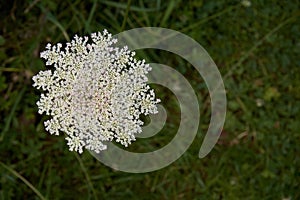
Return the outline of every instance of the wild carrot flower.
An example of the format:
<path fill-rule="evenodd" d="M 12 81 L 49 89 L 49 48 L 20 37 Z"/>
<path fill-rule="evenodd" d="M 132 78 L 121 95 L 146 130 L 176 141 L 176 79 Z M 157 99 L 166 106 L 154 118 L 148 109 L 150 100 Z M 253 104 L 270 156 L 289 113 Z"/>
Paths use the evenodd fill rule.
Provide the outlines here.
<path fill-rule="evenodd" d="M 156 105 L 160 100 L 155 98 L 154 92 L 147 84 L 147 79 L 146 75 L 151 69 L 149 65 L 143 60 L 137 60 L 134 58 L 135 52 L 129 50 L 126 46 L 122 48 L 113 47 L 117 40 L 113 38 L 105 29 L 103 32 L 93 33 L 90 38 L 86 36 L 82 37 L 75 36 L 73 40 L 63 45 L 59 43 L 55 45 L 48 44 L 45 51 L 41 52 L 40 56 L 46 60 L 46 65 L 53 65 L 53 70 L 41 71 L 32 78 L 34 82 L 33 86 L 44 91 L 37 103 L 39 113 L 51 116 L 50 119 L 44 122 L 45 128 L 50 134 L 58 135 L 63 131 L 66 135 L 67 144 L 70 151 L 75 151 L 82 153 L 84 148 L 94 151 L 98 153 L 108 147 L 102 142 L 115 140 L 126 147 L 135 139 L 135 135 L 141 132 L 141 127 L 144 123 L 138 118 L 142 114 L 146 115 L 157 113 L 157 109 Z"/>

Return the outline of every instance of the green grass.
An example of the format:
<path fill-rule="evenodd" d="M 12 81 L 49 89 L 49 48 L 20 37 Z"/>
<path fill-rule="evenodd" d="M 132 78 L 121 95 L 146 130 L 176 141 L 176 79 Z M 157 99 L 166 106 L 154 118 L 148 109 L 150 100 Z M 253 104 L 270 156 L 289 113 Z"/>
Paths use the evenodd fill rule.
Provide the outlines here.
<path fill-rule="evenodd" d="M 251 7 L 243 7 L 238 0 L 205 1 L 201 0 L 176 0 L 172 1 L 150 0 L 114 1 L 110 0 L 64 1 L 39 0 L 23 1 L 12 0 L 0 3 L 0 135 L 0 199 L 171 199 L 300 199 L 300 144 L 300 61 L 299 57 L 300 47 L 300 1 L 260 0 L 252 1 Z M 228 101 L 226 122 L 220 140 L 211 153 L 203 159 L 198 159 L 198 151 L 210 119 L 210 106 L 207 89 L 202 79 L 190 65 L 180 58 L 169 53 L 155 50 L 144 50 L 148 62 L 164 63 L 175 68 L 182 73 L 199 92 L 198 96 L 201 108 L 201 118 L 198 136 L 187 152 L 178 160 L 167 167 L 158 171 L 141 174 L 133 174 L 115 171 L 99 162 L 87 152 L 77 155 L 68 151 L 63 136 L 55 137 L 45 132 L 43 122 L 47 117 L 38 115 L 35 103 L 39 97 L 39 92 L 32 87 L 31 77 L 39 71 L 45 69 L 44 61 L 39 58 L 39 54 L 48 42 L 54 43 L 67 41 L 75 34 L 82 35 L 101 30 L 105 28 L 114 34 L 124 30 L 146 26 L 160 26 L 180 31 L 195 39 L 206 49 L 216 63 L 224 79 Z M 156 87 L 157 92 L 170 114 L 166 125 L 160 134 L 152 138 L 139 140 L 129 149 L 142 151 L 162 147 L 174 136 L 179 124 L 179 109 L 174 96 L 163 88 Z"/>

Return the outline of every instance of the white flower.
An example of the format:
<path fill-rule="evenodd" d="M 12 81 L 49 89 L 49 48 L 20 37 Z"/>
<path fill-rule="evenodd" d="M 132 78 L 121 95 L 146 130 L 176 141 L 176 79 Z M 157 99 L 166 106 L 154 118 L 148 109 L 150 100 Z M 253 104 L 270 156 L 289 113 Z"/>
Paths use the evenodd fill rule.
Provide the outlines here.
<path fill-rule="evenodd" d="M 52 45 L 48 44 L 45 51 L 41 53 L 41 57 L 46 59 L 46 65 L 53 65 L 54 71 L 48 70 L 42 71 L 33 77 L 34 87 L 41 89 L 45 92 L 37 103 L 40 115 L 44 113 L 52 118 L 44 123 L 47 131 L 51 134 L 59 135 L 60 131 L 66 133 L 67 144 L 70 151 L 75 151 L 82 153 L 84 148 L 94 151 L 97 153 L 107 148 L 102 141 L 110 141 L 114 140 L 127 147 L 131 142 L 135 140 L 135 135 L 141 132 L 143 123 L 138 117 L 142 114 L 146 115 L 157 113 L 157 109 L 156 104 L 161 101 L 155 98 L 154 91 L 146 84 L 147 80 L 146 74 L 151 70 L 150 66 L 143 61 L 134 59 L 135 52 L 129 51 L 127 47 L 119 48 L 112 46 L 118 41 L 112 37 L 105 29 L 102 34 L 101 32 L 91 34 L 91 43 L 89 38 L 75 36 L 71 43 L 66 43 L 64 49 L 62 44 Z"/>

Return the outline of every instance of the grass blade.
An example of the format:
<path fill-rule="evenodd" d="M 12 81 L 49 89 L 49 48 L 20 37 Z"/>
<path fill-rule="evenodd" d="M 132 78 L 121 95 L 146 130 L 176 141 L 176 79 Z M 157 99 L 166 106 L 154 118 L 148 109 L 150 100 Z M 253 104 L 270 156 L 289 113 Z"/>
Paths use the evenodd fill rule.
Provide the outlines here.
<path fill-rule="evenodd" d="M 110 1 L 100 1 L 100 3 L 102 3 L 108 6 L 124 9 L 128 8 L 127 7 L 127 4 L 121 3 Z M 145 12 L 154 12 L 159 10 L 156 8 L 142 8 L 135 6 L 131 6 L 130 9 L 130 11 Z"/>
<path fill-rule="evenodd" d="M 34 186 L 21 175 L 16 171 L 14 170 L 10 167 L 6 165 L 0 161 L 0 163 L 4 169 L 5 168 L 7 170 L 22 181 L 41 199 L 44 200 L 46 200 L 46 199 Z"/>
<path fill-rule="evenodd" d="M 10 124 L 17 107 L 26 89 L 26 87 L 23 87 L 19 94 L 18 95 L 13 106 L 9 115 L 7 118 L 4 129 L 3 130 L 1 133 L 0 142 L 4 139 L 4 137 L 5 133 L 9 130 Z"/>
<path fill-rule="evenodd" d="M 94 199 L 98 199 L 96 193 L 96 192 L 91 181 L 91 179 L 83 163 L 81 158 L 80 157 L 77 153 L 74 153 L 76 158 L 77 159 L 84 174 L 88 183 L 89 187 L 91 190 L 94 196 Z"/>
<path fill-rule="evenodd" d="M 121 31 L 123 31 L 125 27 L 128 17 L 129 9 L 130 11 L 131 0 L 128 0 L 127 6 L 125 14 L 121 28 Z"/>

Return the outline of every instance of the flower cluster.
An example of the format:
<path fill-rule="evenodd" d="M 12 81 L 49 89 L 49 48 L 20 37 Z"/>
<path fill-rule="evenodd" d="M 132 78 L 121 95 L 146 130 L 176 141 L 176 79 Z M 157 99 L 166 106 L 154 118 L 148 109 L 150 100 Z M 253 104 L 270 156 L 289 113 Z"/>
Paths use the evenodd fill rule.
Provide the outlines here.
<path fill-rule="evenodd" d="M 93 33 L 90 38 L 86 36 L 82 37 L 75 36 L 73 40 L 64 46 L 59 43 L 56 45 L 47 44 L 46 51 L 42 52 L 40 56 L 46 60 L 46 65 L 54 66 L 54 70 L 41 71 L 32 78 L 34 82 L 33 86 L 44 91 L 37 103 L 40 115 L 44 113 L 51 116 L 50 120 L 44 122 L 47 131 L 51 134 L 59 135 L 60 131 L 66 133 L 67 144 L 70 151 L 75 151 L 82 153 L 84 148 L 91 150 L 97 153 L 108 148 L 102 142 L 115 140 L 126 147 L 135 139 L 135 135 L 141 132 L 141 127 L 144 123 L 138 118 L 142 114 L 146 115 L 158 113 L 156 104 L 161 100 L 155 98 L 154 92 L 147 84 L 147 79 L 146 75 L 151 69 L 149 65 L 143 60 L 136 60 L 134 57 L 135 53 L 126 47 L 118 48 L 113 45 L 118 42 L 105 29 L 103 32 Z"/>

